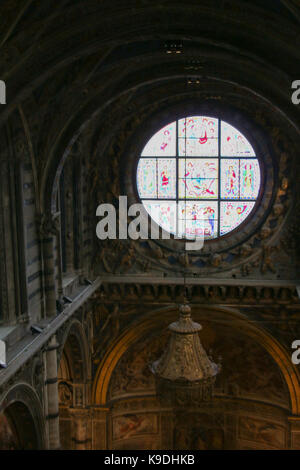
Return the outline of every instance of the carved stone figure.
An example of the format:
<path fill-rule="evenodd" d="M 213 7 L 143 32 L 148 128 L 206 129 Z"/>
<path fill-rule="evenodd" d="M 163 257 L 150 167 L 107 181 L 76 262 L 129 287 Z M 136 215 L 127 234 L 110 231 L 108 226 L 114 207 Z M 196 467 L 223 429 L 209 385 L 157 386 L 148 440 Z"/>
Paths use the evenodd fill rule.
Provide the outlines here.
<path fill-rule="evenodd" d="M 270 271 L 274 273 L 276 272 L 271 256 L 275 249 L 275 247 L 265 246 L 263 248 L 262 262 L 261 271 L 263 274 L 269 270 Z"/>
<path fill-rule="evenodd" d="M 73 395 L 72 386 L 69 384 L 65 382 L 59 382 L 58 387 L 59 394 L 59 398 L 60 404 L 67 405 L 71 405 L 73 402 Z"/>

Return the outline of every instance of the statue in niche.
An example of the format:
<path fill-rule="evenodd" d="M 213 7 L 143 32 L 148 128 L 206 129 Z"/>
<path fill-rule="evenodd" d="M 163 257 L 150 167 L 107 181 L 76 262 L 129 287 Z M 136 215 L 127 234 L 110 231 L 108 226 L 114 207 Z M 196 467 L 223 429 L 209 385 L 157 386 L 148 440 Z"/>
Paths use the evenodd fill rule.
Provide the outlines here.
<path fill-rule="evenodd" d="M 59 398 L 60 404 L 67 405 L 71 405 L 73 401 L 73 394 L 71 385 L 70 385 L 65 382 L 60 382 L 58 386 L 58 387 Z"/>
<path fill-rule="evenodd" d="M 215 267 L 219 267 L 222 261 L 222 257 L 221 255 L 216 253 L 217 254 L 211 254 L 209 259 L 210 261 L 211 266 Z"/>
<path fill-rule="evenodd" d="M 276 270 L 272 261 L 271 257 L 272 253 L 277 249 L 275 247 L 265 246 L 263 246 L 262 259 L 262 263 L 261 270 L 262 274 L 266 273 L 268 270 L 275 274 Z"/>
<path fill-rule="evenodd" d="M 178 256 L 178 260 L 181 265 L 185 267 L 189 267 L 190 265 L 190 259 L 188 253 L 183 253 Z"/>
<path fill-rule="evenodd" d="M 253 253 L 253 249 L 252 248 L 249 244 L 245 243 L 241 246 L 240 251 L 240 256 L 244 257 L 248 257 Z"/>

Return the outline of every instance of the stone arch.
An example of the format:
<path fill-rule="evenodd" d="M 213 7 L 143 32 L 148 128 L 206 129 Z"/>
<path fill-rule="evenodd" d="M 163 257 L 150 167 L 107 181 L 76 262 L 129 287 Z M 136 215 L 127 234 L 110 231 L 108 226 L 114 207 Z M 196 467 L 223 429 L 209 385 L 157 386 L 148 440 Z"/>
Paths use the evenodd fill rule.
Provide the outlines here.
<path fill-rule="evenodd" d="M 65 126 L 60 133 L 57 140 L 52 147 L 49 159 L 47 163 L 46 169 L 43 175 L 42 184 L 41 206 L 44 211 L 56 213 L 56 192 L 61 171 L 65 162 L 70 154 L 72 147 L 89 124 L 107 110 L 118 100 L 137 89 L 140 90 L 152 84 L 166 84 L 168 80 L 172 80 L 185 79 L 187 74 L 178 74 L 171 76 L 167 75 L 151 80 L 145 80 L 141 78 L 140 83 L 136 77 L 136 83 L 129 87 L 127 83 L 121 84 L 121 89 L 113 96 L 106 97 L 99 91 L 94 93 L 84 105 L 83 109 L 80 110 L 80 115 L 77 111 L 72 118 Z M 221 83 L 228 85 L 232 83 L 227 78 L 222 79 L 213 77 L 209 80 L 217 87 Z M 267 103 L 271 106 L 271 102 L 254 90 L 249 89 L 250 93 L 259 97 L 263 102 Z M 242 90 L 245 88 L 237 82 L 234 84 Z"/>
<path fill-rule="evenodd" d="M 187 37 L 193 37 L 198 42 L 199 25 L 205 30 L 207 36 L 211 31 L 211 24 L 217 22 L 226 23 L 225 31 L 240 31 L 240 26 L 234 14 L 234 20 L 223 11 L 210 9 L 208 11 L 191 4 L 188 9 L 173 5 L 172 12 L 178 20 L 172 25 L 168 23 L 168 30 L 164 31 L 162 17 L 166 19 L 170 13 L 170 7 L 163 8 L 155 6 L 137 9 L 136 16 L 136 24 L 134 28 L 126 20 L 120 11 L 112 18 L 114 35 L 107 31 L 106 25 L 102 23 L 104 19 L 94 12 L 88 19 L 91 29 L 92 38 L 88 35 L 80 42 L 80 46 L 76 43 L 76 54 L 70 55 L 69 50 L 65 50 L 71 39 L 74 26 L 79 32 L 83 27 L 82 14 L 80 10 L 81 21 L 74 24 L 71 30 L 65 29 L 64 34 L 53 35 L 42 42 L 39 54 L 43 53 L 45 47 L 49 52 L 49 63 L 47 71 L 37 77 L 31 63 L 27 63 L 26 71 L 31 79 L 23 80 L 21 84 L 28 83 L 32 87 L 42 83 L 43 79 L 49 75 L 51 70 L 57 70 L 83 56 L 96 50 L 104 43 L 107 48 L 114 42 L 118 41 L 117 37 L 125 39 L 127 43 L 135 41 L 140 37 L 146 38 L 157 37 L 159 27 L 159 37 L 168 39 L 170 34 L 178 38 L 177 24 L 180 20 L 181 29 Z M 262 30 L 266 33 L 261 40 L 261 47 L 266 47 L 271 34 L 270 29 L 266 30 L 266 25 L 259 22 L 256 15 L 255 26 L 251 27 L 249 20 L 244 32 L 249 38 L 258 37 L 257 31 Z M 284 40 L 283 33 L 279 32 L 276 38 L 276 48 L 281 52 L 284 45 L 293 51 L 293 45 Z M 28 95 L 29 91 L 22 90 L 24 86 L 16 82 L 13 95 L 20 98 Z M 101 35 L 101 41 L 96 37 L 94 31 L 102 31 L 103 27 L 105 31 L 105 36 Z M 228 52 L 230 44 L 222 38 L 222 46 Z M 192 31 L 191 26 L 195 17 L 197 17 L 197 29 Z M 14 63 L 14 67 L 7 73 L 12 76 L 12 71 L 23 64 Z M 250 10 L 251 16 L 257 12 Z M 151 27 L 148 19 L 152 17 Z M 271 36 L 273 41 L 275 37 Z M 212 40 L 207 43 L 211 44 Z"/>
<path fill-rule="evenodd" d="M 79 320 L 73 320 L 64 333 L 61 344 L 59 358 L 60 362 L 59 365 L 66 379 L 74 382 L 75 383 L 84 383 L 90 378 L 91 368 L 89 358 L 89 349 L 86 334 Z"/>
<path fill-rule="evenodd" d="M 12 436 L 17 449 L 34 450 L 45 448 L 45 424 L 41 404 L 34 390 L 27 384 L 21 383 L 12 387 L 4 396 L 0 404 L 0 415 L 2 424 L 7 427 Z"/>
<path fill-rule="evenodd" d="M 212 310 L 213 312 L 213 322 L 218 323 L 223 326 L 232 320 L 236 329 L 261 345 L 264 349 L 277 365 L 281 373 L 287 388 L 289 395 L 290 414 L 297 415 L 300 413 L 300 380 L 299 373 L 292 363 L 289 352 L 268 332 L 256 324 L 248 321 L 247 317 L 234 310 L 225 308 L 219 309 L 207 307 L 199 314 L 194 306 L 193 318 L 197 321 L 212 321 Z M 111 346 L 104 357 L 95 375 L 92 392 L 92 399 L 95 404 L 105 406 L 108 401 L 108 391 L 110 382 L 113 372 L 119 361 L 129 348 L 131 346 L 143 338 L 146 334 L 150 334 L 153 330 L 158 328 L 163 329 L 176 317 L 173 306 L 163 310 L 159 309 L 154 311 L 145 319 L 136 324 L 135 327 L 124 332 Z"/>
<path fill-rule="evenodd" d="M 59 403 L 60 433 L 61 446 L 65 449 L 81 448 L 85 448 L 86 438 L 82 438 L 82 427 L 84 434 L 87 424 L 87 420 L 85 414 L 82 418 L 82 414 L 90 400 L 90 393 L 89 389 L 90 383 L 90 358 L 87 338 L 84 329 L 78 320 L 73 320 L 65 331 L 62 339 L 59 357 L 58 378 Z"/>
<path fill-rule="evenodd" d="M 61 169 L 70 152 L 72 147 L 85 128 L 96 116 L 105 111 L 116 101 L 126 95 L 127 93 L 142 89 L 158 83 L 165 84 L 173 81 L 184 80 L 192 74 L 182 71 L 182 67 L 178 67 L 178 71 L 165 71 L 162 67 L 159 73 L 153 71 L 160 69 L 158 68 L 156 62 L 155 54 L 149 62 L 153 66 L 148 68 L 146 72 L 141 73 L 139 69 L 132 71 L 135 81 L 130 75 L 130 81 L 127 77 L 121 81 L 117 78 L 116 85 L 117 92 L 112 94 L 109 88 L 104 91 L 100 88 L 88 89 L 88 93 L 83 93 L 78 96 L 78 87 L 74 88 L 74 92 L 80 100 L 80 106 L 78 106 L 77 100 L 73 100 L 67 113 L 68 119 L 65 123 L 64 127 L 57 132 L 57 140 L 51 148 L 49 162 L 44 173 L 42 183 L 42 206 L 44 210 L 55 210 L 54 206 L 55 192 Z M 264 102 L 273 107 L 272 98 L 266 94 L 266 90 L 259 90 L 256 76 L 252 77 L 253 83 L 244 83 L 245 74 L 236 58 L 232 54 L 225 57 L 222 54 L 218 59 L 222 65 L 226 60 L 226 64 L 230 63 L 232 68 L 237 67 L 232 74 L 235 78 L 229 77 L 225 75 L 221 77 L 210 72 L 210 80 L 213 84 L 216 89 L 219 82 L 229 85 L 232 84 L 241 90 L 246 90 L 253 96 L 259 97 Z M 266 64 L 260 68 L 260 79 L 266 75 Z M 249 69 L 249 76 L 253 73 L 251 61 L 248 65 Z M 283 111 L 277 108 L 277 112 L 290 119 Z M 268 74 L 274 74 L 273 69 L 268 70 Z M 147 40 L 151 41 L 151 35 Z M 280 90 L 276 90 L 277 96 Z M 209 60 L 213 59 L 208 55 Z M 73 105 L 76 101 L 76 107 Z M 215 54 L 213 57 L 216 60 Z"/>

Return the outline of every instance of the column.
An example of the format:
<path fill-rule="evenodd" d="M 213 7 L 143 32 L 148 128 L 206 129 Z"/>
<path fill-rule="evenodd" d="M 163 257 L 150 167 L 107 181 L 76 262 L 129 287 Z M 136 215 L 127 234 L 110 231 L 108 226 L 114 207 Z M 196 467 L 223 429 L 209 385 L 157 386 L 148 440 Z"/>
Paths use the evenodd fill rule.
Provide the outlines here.
<path fill-rule="evenodd" d="M 103 407 L 97 406 L 93 408 L 92 421 L 92 450 L 104 450 L 108 449 L 107 425 L 109 413 L 109 409 Z"/>
<path fill-rule="evenodd" d="M 69 410 L 72 417 L 72 424 L 73 434 L 72 438 L 73 444 L 73 449 L 78 450 L 91 450 L 91 419 L 90 410 L 86 408 L 73 408 Z"/>
<path fill-rule="evenodd" d="M 42 216 L 40 224 L 40 233 L 42 249 L 43 267 L 44 290 L 45 302 L 45 316 L 50 317 L 57 315 L 56 300 L 55 268 L 54 247 L 54 241 L 59 229 L 59 220 L 54 214 L 47 214 Z"/>
<path fill-rule="evenodd" d="M 290 426 L 290 449 L 295 450 L 299 450 L 300 448 L 300 416 L 289 416 L 288 419 Z"/>
<path fill-rule="evenodd" d="M 55 334 L 49 342 L 45 350 L 46 374 L 45 384 L 46 404 L 46 420 L 48 424 L 48 448 L 54 450 L 60 448 L 59 423 L 59 409 L 58 388 L 57 365 L 57 350 L 58 346 Z"/>

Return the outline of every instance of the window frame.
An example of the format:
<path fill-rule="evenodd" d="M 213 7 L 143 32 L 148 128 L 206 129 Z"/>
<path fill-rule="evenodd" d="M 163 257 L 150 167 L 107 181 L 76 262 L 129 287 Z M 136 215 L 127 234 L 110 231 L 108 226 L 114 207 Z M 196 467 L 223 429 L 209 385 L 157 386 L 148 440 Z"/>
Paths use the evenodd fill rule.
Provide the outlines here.
<path fill-rule="evenodd" d="M 212 251 L 219 253 L 226 252 L 246 242 L 258 246 L 257 234 L 269 216 L 279 187 L 277 156 L 273 148 L 271 136 L 255 119 L 244 110 L 231 105 L 227 101 L 221 100 L 197 98 L 192 99 L 184 97 L 175 103 L 165 102 L 159 104 L 154 112 L 148 114 L 141 111 L 141 115 L 136 114 L 136 124 L 129 137 L 120 156 L 120 182 L 121 188 L 120 193 L 127 196 L 129 205 L 141 202 L 138 194 L 136 182 L 136 172 L 139 159 L 146 142 L 158 131 L 167 124 L 188 115 L 208 115 L 225 121 L 239 130 L 245 136 L 252 146 L 261 163 L 261 187 L 256 206 L 249 217 L 235 229 L 219 238 L 207 240 L 201 249 L 201 255 L 210 255 Z M 171 237 L 165 240 L 162 236 L 153 242 L 174 254 L 185 251 L 185 239 L 175 239 Z M 195 250 L 191 254 L 196 257 L 199 250 Z M 145 209 L 145 217 L 149 217 Z"/>
<path fill-rule="evenodd" d="M 172 201 L 176 202 L 176 210 L 175 233 L 167 231 L 172 236 L 178 235 L 178 224 L 179 220 L 178 215 L 178 203 L 183 202 L 194 203 L 198 202 L 209 203 L 216 202 L 218 210 L 217 223 L 217 233 L 215 237 L 209 238 L 205 238 L 205 242 L 218 239 L 231 233 L 245 223 L 255 209 L 261 188 L 261 176 L 262 172 L 260 160 L 253 148 L 255 154 L 250 156 L 234 155 L 225 155 L 222 151 L 222 123 L 233 125 L 219 117 L 215 117 L 203 115 L 184 116 L 181 120 L 203 117 L 217 120 L 218 132 L 217 151 L 217 155 L 180 155 L 179 144 L 179 139 L 184 138 L 179 136 L 179 119 L 169 123 L 164 126 L 151 136 L 149 140 L 144 144 L 144 149 L 153 137 L 165 127 L 175 124 L 175 155 L 143 155 L 143 148 L 138 160 L 136 172 L 136 179 L 137 193 L 140 201 L 144 206 L 144 202 L 165 202 Z M 203 160 L 217 160 L 218 164 L 217 175 L 218 194 L 216 198 L 187 198 L 180 197 L 179 190 L 180 179 L 179 170 L 179 163 L 180 159 L 184 160 L 188 159 Z M 238 198 L 223 198 L 221 192 L 221 181 L 222 177 L 221 172 L 221 161 L 236 160 L 239 162 L 239 186 L 240 184 L 240 177 L 241 161 L 246 160 L 258 162 L 259 168 L 259 189 L 256 198 L 243 198 L 240 194 Z M 221 231 L 221 202 L 242 202 L 240 203 L 255 202 L 248 215 L 237 226 L 222 234 Z M 175 159 L 176 180 L 175 197 L 169 197 L 163 198 L 158 196 L 158 160 L 163 160 L 166 159 Z M 157 197 L 142 197 L 138 188 L 138 168 L 140 161 L 149 159 L 156 162 L 156 191 Z M 243 135 L 249 144 L 253 147 L 251 143 L 237 127 L 233 126 L 236 131 Z M 185 240 L 191 239 L 184 235 L 181 238 Z M 185 135 L 184 139 L 186 143 L 188 137 Z"/>

